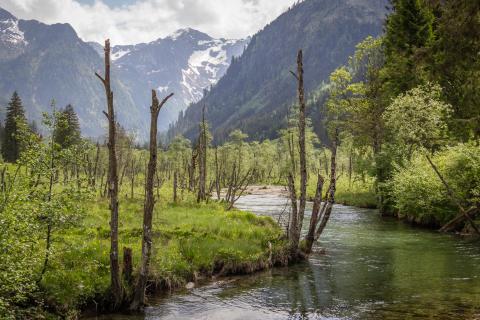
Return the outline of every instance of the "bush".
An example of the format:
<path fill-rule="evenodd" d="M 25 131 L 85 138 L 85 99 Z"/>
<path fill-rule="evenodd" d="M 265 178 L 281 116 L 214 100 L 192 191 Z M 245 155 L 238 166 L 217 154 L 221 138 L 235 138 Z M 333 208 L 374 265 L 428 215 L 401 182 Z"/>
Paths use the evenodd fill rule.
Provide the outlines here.
<path fill-rule="evenodd" d="M 444 186 L 424 156 L 418 152 L 405 167 L 396 169 L 390 186 L 393 194 L 394 202 L 400 216 L 422 225 L 439 226 L 447 222 L 458 214 L 458 210 L 454 202 L 450 199 Z M 461 144 L 446 149 L 437 153 L 432 159 L 435 164 L 462 204 L 466 206 L 470 203 L 478 201 L 480 188 L 480 148 L 471 144 Z"/>

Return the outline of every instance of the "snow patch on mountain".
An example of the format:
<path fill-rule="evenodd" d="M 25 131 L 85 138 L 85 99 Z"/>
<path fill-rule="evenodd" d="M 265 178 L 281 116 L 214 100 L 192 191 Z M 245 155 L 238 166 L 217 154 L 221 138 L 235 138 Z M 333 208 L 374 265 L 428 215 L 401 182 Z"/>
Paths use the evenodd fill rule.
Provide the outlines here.
<path fill-rule="evenodd" d="M 111 58 L 113 61 L 117 60 L 126 55 L 130 53 L 132 51 L 129 49 L 120 49 L 112 54 Z"/>
<path fill-rule="evenodd" d="M 203 97 L 203 90 L 216 83 L 228 67 L 229 64 L 227 48 L 228 44 L 233 45 L 237 42 L 233 40 L 214 39 L 209 41 L 204 40 L 198 41 L 198 49 L 193 52 L 188 59 L 187 68 L 182 69 L 182 80 L 181 82 L 185 105 L 187 105 L 192 102 L 196 102 Z"/>
<path fill-rule="evenodd" d="M 24 33 L 19 28 L 18 24 L 18 20 L 8 19 L 9 20 L 0 21 L 0 41 L 4 42 L 8 42 L 14 45 L 24 45 L 28 44 L 24 37 Z"/>

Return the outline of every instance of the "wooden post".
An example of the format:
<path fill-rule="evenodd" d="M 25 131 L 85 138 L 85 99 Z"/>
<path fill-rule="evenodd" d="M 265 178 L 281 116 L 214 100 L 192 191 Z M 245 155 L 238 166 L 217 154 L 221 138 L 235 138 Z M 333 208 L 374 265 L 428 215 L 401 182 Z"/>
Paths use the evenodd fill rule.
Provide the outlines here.
<path fill-rule="evenodd" d="M 162 107 L 173 95 L 172 93 L 163 99 L 161 103 L 158 101 L 155 90 L 152 90 L 151 120 L 150 131 L 150 143 L 149 148 L 150 156 L 148 164 L 146 180 L 146 196 L 144 206 L 143 228 L 142 249 L 142 255 L 138 278 L 135 290 L 134 298 L 130 306 L 130 310 L 137 310 L 144 306 L 145 300 L 145 290 L 148 276 L 152 242 L 152 218 L 155 201 L 153 191 L 154 178 L 156 173 L 157 159 L 157 125 L 159 113 Z"/>
<path fill-rule="evenodd" d="M 119 205 L 118 200 L 118 175 L 116 151 L 116 129 L 115 116 L 113 102 L 113 92 L 111 91 L 110 74 L 110 42 L 107 38 L 105 41 L 104 55 L 105 67 L 105 74 L 103 79 L 98 73 L 94 73 L 100 80 L 104 86 L 107 102 L 107 112 L 103 112 L 107 118 L 109 126 L 108 137 L 109 162 L 108 177 L 108 193 L 110 200 L 110 209 L 111 213 L 110 226 L 110 236 L 111 240 L 110 257 L 111 287 L 112 300 L 114 310 L 118 309 L 121 305 L 123 297 L 122 287 L 120 279 L 118 251 L 118 209 Z"/>

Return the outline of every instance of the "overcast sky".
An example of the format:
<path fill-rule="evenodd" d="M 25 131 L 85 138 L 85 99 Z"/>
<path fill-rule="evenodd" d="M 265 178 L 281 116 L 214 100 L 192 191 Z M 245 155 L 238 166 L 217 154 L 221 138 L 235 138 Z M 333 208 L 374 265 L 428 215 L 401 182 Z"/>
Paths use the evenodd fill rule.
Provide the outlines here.
<path fill-rule="evenodd" d="M 235 38 L 241 38 L 252 35 L 283 12 L 295 1 L 291 0 L 0 0 L 0 6 L 21 19 L 35 19 L 50 24 L 59 22 L 70 23 L 83 40 L 101 42 L 107 37 L 111 39 L 114 44 L 130 44 L 142 42 L 148 42 L 167 35 L 180 28 L 190 27 L 207 33 L 214 37 Z"/>

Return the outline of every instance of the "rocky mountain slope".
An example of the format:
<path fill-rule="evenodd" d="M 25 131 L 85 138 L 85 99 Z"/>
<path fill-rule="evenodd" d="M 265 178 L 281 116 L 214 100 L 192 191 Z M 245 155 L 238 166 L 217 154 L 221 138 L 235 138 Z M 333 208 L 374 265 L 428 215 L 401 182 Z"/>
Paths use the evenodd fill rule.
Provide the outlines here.
<path fill-rule="evenodd" d="M 78 113 L 83 133 L 88 136 L 97 137 L 104 134 L 105 121 L 101 112 L 105 107 L 104 91 L 93 71 L 103 71 L 103 49 L 100 44 L 83 42 L 69 24 L 47 25 L 34 20 L 24 20 L 18 19 L 5 10 L 0 9 L 0 115 L 4 113 L 7 102 L 14 90 L 18 91 L 23 100 L 29 119 L 40 121 L 42 112 L 51 110 L 50 104 L 53 98 L 59 108 L 71 103 Z M 161 112 L 159 124 L 160 129 L 166 129 L 168 125 L 187 105 L 200 99 L 203 95 L 203 90 L 216 83 L 225 72 L 232 58 L 241 54 L 248 40 L 236 40 L 214 39 L 203 33 L 190 29 L 183 29 L 168 37 L 148 43 L 129 46 L 114 46 L 112 50 L 112 74 L 115 104 L 119 122 L 130 131 L 134 132 L 140 141 L 147 139 L 147 124 L 149 119 L 150 89 L 155 88 L 164 93 L 175 92 L 175 99 Z"/>
<path fill-rule="evenodd" d="M 297 4 L 253 36 L 242 56 L 234 61 L 224 76 L 203 99 L 189 107 L 179 118 L 177 123 L 169 131 L 169 137 L 181 134 L 193 139 L 197 134 L 202 106 L 206 104 L 207 110 L 206 117 L 217 141 L 223 141 L 233 129 L 240 128 L 253 139 L 275 138 L 279 128 L 285 126 L 287 109 L 295 100 L 296 90 L 295 80 L 289 72 L 295 68 L 297 50 L 301 48 L 304 52 L 305 80 L 305 89 L 310 92 L 320 87 L 334 69 L 347 62 L 348 57 L 354 52 L 355 45 L 369 35 L 376 36 L 381 35 L 388 0 L 306 0 Z M 317 115 L 313 115 L 313 122 L 318 121 Z"/>
<path fill-rule="evenodd" d="M 118 71 L 118 76 L 129 89 L 137 105 L 149 105 L 149 93 L 151 88 L 155 88 L 164 94 L 171 92 L 176 93 L 169 105 L 165 107 L 159 118 L 159 124 L 161 128 L 165 128 L 176 119 L 180 111 L 185 109 L 190 103 L 199 101 L 203 96 L 204 90 L 215 84 L 225 73 L 233 57 L 241 55 L 249 40 L 236 40 L 214 39 L 206 34 L 193 29 L 180 29 L 168 37 L 151 42 L 128 46 L 115 46 L 112 50 L 112 60 Z"/>

